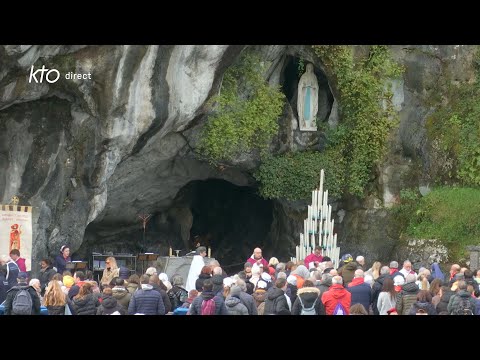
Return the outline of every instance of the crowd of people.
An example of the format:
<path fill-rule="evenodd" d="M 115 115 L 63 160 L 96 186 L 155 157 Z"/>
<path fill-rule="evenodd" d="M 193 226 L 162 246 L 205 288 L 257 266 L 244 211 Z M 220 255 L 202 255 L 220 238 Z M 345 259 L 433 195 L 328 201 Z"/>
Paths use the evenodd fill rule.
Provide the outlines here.
<path fill-rule="evenodd" d="M 0 258 L 1 302 L 3 302 L 5 315 L 26 314 L 40 314 L 42 306 L 51 315 L 158 315 L 177 314 L 200 315 L 480 315 L 480 270 L 476 271 L 453 264 L 448 274 L 444 274 L 437 262 L 414 270 L 409 260 L 405 260 L 400 268 L 398 261 L 391 261 L 388 265 L 375 261 L 370 268 L 366 266 L 365 258 L 359 254 L 355 259 L 349 254 L 343 255 L 337 269 L 330 258 L 322 256 L 322 250 L 319 246 L 301 262 L 281 262 L 276 258 L 264 259 L 260 248 L 256 248 L 244 264 L 243 270 L 231 276 L 227 275 L 218 262 L 214 260 L 203 266 L 189 287 L 181 275 L 174 275 L 170 280 L 166 273 L 158 273 L 156 267 L 150 267 L 140 276 L 118 267 L 113 256 L 107 259 L 105 269 L 100 283 L 94 281 L 92 271 L 76 271 L 72 273 L 63 266 L 69 255 L 62 246 L 61 257 L 53 264 L 47 259 L 42 259 L 39 277 L 30 279 L 24 268 L 25 263 L 17 252 Z M 205 249 L 200 247 L 196 253 L 205 255 Z"/>

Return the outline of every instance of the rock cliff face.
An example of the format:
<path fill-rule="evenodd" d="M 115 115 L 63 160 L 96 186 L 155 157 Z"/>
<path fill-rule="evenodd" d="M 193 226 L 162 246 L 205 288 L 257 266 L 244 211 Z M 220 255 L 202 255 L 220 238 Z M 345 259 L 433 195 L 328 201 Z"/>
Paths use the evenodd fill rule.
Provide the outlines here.
<path fill-rule="evenodd" d="M 73 251 L 85 257 L 93 249 L 131 252 L 149 249 L 164 251 L 170 245 L 177 248 L 188 248 L 195 221 L 192 182 L 220 179 L 240 187 L 257 187 L 250 171 L 258 165 L 258 158 L 246 156 L 225 167 L 213 168 L 196 154 L 199 132 L 205 121 L 206 101 L 219 90 L 223 73 L 238 57 L 244 46 L 136 46 L 22 46 L 0 46 L 0 203 L 7 204 L 13 195 L 18 195 L 23 203 L 34 206 L 33 265 L 43 256 L 54 256 L 63 243 L 69 243 Z M 377 194 L 362 203 L 354 199 L 335 204 L 340 244 L 345 250 L 387 260 L 394 252 L 397 236 L 393 226 L 385 226 L 388 216 L 384 208 L 391 205 L 406 180 L 418 186 L 428 183 L 428 175 L 410 176 L 415 169 L 428 169 L 430 159 L 425 144 L 425 118 L 432 110 L 428 100 L 440 91 L 437 85 L 439 76 L 446 73 L 456 82 L 473 80 L 472 46 L 392 46 L 395 58 L 406 66 L 405 75 L 395 85 L 395 101 L 401 120 L 398 131 L 392 135 L 389 157 L 379 168 L 376 180 Z M 339 122 L 334 85 L 328 82 L 328 69 L 324 69 L 308 46 L 256 46 L 270 67 L 265 76 L 272 85 L 281 85 L 289 100 L 280 121 L 281 128 L 271 147 L 274 152 L 321 147 L 323 139 L 319 133 L 301 133 L 298 129 L 295 106 L 296 85 L 294 59 L 302 58 L 314 63 L 320 87 L 321 117 L 332 127 Z M 263 245 L 267 255 L 290 256 L 300 228 L 304 205 L 274 201 L 268 203 L 272 214 L 259 219 L 261 211 L 242 212 L 237 221 L 248 223 L 255 218 L 262 224 L 238 252 L 224 259 L 243 261 L 249 246 Z M 38 68 L 58 69 L 61 76 L 57 82 L 28 82 L 32 65 Z M 138 244 L 142 237 L 139 213 L 152 214 L 145 243 Z M 264 209 L 252 191 L 245 194 L 253 208 Z M 91 79 L 69 80 L 64 77 L 69 73 L 91 74 Z M 242 243 L 242 237 L 223 232 L 223 236 Z M 217 241 L 215 245 L 227 252 L 229 247 Z M 213 182 L 209 191 L 215 192 L 220 183 Z"/>

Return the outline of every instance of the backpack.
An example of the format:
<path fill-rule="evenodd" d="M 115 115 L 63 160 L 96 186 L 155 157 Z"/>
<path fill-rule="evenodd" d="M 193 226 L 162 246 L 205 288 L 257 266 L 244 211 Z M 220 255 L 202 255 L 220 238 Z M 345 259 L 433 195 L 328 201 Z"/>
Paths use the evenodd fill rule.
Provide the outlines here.
<path fill-rule="evenodd" d="M 17 291 L 12 303 L 12 315 L 32 315 L 32 309 L 33 303 L 32 298 L 28 290 L 29 287 L 21 287 L 19 291 Z"/>
<path fill-rule="evenodd" d="M 340 301 L 339 301 L 336 306 L 334 310 L 332 315 L 347 315 L 346 312 L 345 308 L 343 306 Z"/>
<path fill-rule="evenodd" d="M 317 315 L 315 310 L 315 306 L 318 299 L 319 298 L 316 298 L 312 306 L 308 308 L 305 308 L 300 296 L 298 296 L 301 306 L 302 309 L 300 315 Z"/>
<path fill-rule="evenodd" d="M 456 307 L 452 310 L 452 315 L 474 315 L 475 311 L 475 307 L 473 305 L 469 300 L 469 298 L 461 297 L 459 302 L 458 302 Z"/>
<path fill-rule="evenodd" d="M 208 300 L 203 300 L 201 306 L 201 315 L 215 315 L 215 313 L 216 305 L 214 300 L 213 298 Z"/>

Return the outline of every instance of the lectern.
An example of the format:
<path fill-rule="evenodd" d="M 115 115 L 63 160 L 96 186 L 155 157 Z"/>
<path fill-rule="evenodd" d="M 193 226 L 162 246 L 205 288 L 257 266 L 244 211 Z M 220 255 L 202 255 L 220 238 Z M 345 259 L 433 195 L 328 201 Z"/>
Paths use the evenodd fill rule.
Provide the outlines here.
<path fill-rule="evenodd" d="M 70 262 L 67 262 L 66 265 L 66 269 L 73 273 L 76 271 L 84 271 L 87 269 L 88 263 L 84 261 L 74 261 Z"/>
<path fill-rule="evenodd" d="M 142 254 L 138 254 L 137 257 L 137 261 L 141 261 L 142 265 L 142 274 L 145 274 L 146 269 L 145 268 L 145 262 L 154 261 L 158 259 L 159 254 L 149 253 L 144 253 Z"/>

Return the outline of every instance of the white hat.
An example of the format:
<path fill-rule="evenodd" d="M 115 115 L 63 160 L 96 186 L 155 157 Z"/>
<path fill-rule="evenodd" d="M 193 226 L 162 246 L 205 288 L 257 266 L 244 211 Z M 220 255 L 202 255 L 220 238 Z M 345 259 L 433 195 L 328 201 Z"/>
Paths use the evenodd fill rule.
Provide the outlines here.
<path fill-rule="evenodd" d="M 364 282 L 370 285 L 373 283 L 373 278 L 372 276 L 367 274 L 367 275 L 364 276 Z"/>
<path fill-rule="evenodd" d="M 267 273 L 262 273 L 261 275 L 261 279 L 262 279 L 267 282 L 271 282 L 272 280 L 271 276 Z"/>
<path fill-rule="evenodd" d="M 227 277 L 223 279 L 223 286 L 226 287 L 231 287 L 234 282 L 234 281 L 231 277 Z"/>
<path fill-rule="evenodd" d="M 155 267 L 150 267 L 146 270 L 145 274 L 149 276 L 152 276 L 153 274 L 157 274 L 157 271 Z"/>
<path fill-rule="evenodd" d="M 261 280 L 260 279 L 257 283 L 256 287 L 260 289 L 266 289 L 267 287 L 267 283 L 265 281 Z"/>
<path fill-rule="evenodd" d="M 291 275 L 290 274 L 287 278 L 287 283 L 288 283 L 295 286 L 297 285 L 297 278 L 295 276 Z"/>
<path fill-rule="evenodd" d="M 400 286 L 405 284 L 405 280 L 403 276 L 402 275 L 399 275 L 395 276 L 393 280 L 394 280 L 394 286 Z"/>

